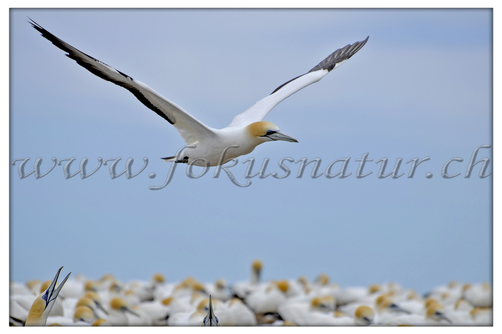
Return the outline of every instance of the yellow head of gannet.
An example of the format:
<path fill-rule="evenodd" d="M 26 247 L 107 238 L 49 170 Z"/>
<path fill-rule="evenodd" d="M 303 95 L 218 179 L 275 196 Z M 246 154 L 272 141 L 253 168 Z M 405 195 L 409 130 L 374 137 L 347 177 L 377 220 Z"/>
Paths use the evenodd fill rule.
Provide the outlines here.
<path fill-rule="evenodd" d="M 318 284 L 323 285 L 327 285 L 329 282 L 329 276 L 326 274 L 321 274 L 317 277 L 316 281 Z"/>
<path fill-rule="evenodd" d="M 327 312 L 334 312 L 336 305 L 335 298 L 331 296 L 327 295 L 329 296 L 317 297 L 313 298 L 311 301 L 311 309 L 316 311 Z"/>
<path fill-rule="evenodd" d="M 251 279 L 250 283 L 253 284 L 258 284 L 260 281 L 261 271 L 263 266 L 261 261 L 258 259 L 257 259 L 253 261 L 251 267 Z"/>
<path fill-rule="evenodd" d="M 380 291 L 381 290 L 381 286 L 378 284 L 372 284 L 371 286 L 370 284 L 369 290 L 369 294 L 372 294 Z"/>
<path fill-rule="evenodd" d="M 379 297 L 378 296 L 376 303 L 377 310 L 380 312 L 388 311 L 395 312 L 410 314 L 410 312 L 406 310 L 403 309 L 393 302 L 391 298 L 387 295 L 383 295 Z"/>
<path fill-rule="evenodd" d="M 82 321 L 91 324 L 97 319 L 92 309 L 87 306 L 85 306 L 81 305 L 76 307 L 73 318 L 73 321 L 76 322 Z"/>
<path fill-rule="evenodd" d="M 110 306 L 112 310 L 119 311 L 125 313 L 130 313 L 138 317 L 140 317 L 140 315 L 130 309 L 127 304 L 125 300 L 120 297 L 114 297 L 110 302 Z"/>
<path fill-rule="evenodd" d="M 169 306 L 173 300 L 174 299 L 171 295 L 171 297 L 168 297 L 162 300 L 161 303 L 165 306 Z"/>
<path fill-rule="evenodd" d="M 201 283 L 196 281 L 196 282 L 193 283 L 191 287 L 194 292 L 199 292 L 206 293 L 206 291 L 205 286 Z"/>
<path fill-rule="evenodd" d="M 86 306 L 90 308 L 90 309 L 94 311 L 95 305 L 95 304 L 94 300 L 86 296 L 84 296 L 78 300 L 76 306 L 77 307 L 82 306 Z"/>
<path fill-rule="evenodd" d="M 216 288 L 220 290 L 224 290 L 226 289 L 228 285 L 225 279 L 217 279 L 215 283 Z"/>
<path fill-rule="evenodd" d="M 93 300 L 96 306 L 107 315 L 108 315 L 108 313 L 104 308 L 101 303 L 101 299 L 97 293 L 93 291 L 87 291 L 84 295 L 84 297 L 91 298 L 89 299 Z"/>
<path fill-rule="evenodd" d="M 92 281 L 87 281 L 85 284 L 85 291 L 92 291 L 97 292 L 99 283 Z"/>
<path fill-rule="evenodd" d="M 110 326 L 110 323 L 108 322 L 104 319 L 100 318 L 101 319 L 97 319 L 94 323 L 93 321 L 92 326 Z"/>
<path fill-rule="evenodd" d="M 157 284 L 161 284 L 165 283 L 165 279 L 164 275 L 160 273 L 157 273 L 152 276 L 152 281 L 155 285 Z"/>
<path fill-rule="evenodd" d="M 297 326 L 294 322 L 290 321 L 284 321 L 282 324 L 282 326 Z"/>
<path fill-rule="evenodd" d="M 45 325 L 48 317 L 50 313 L 61 290 L 69 277 L 71 273 L 68 274 L 57 288 L 56 287 L 57 281 L 60 273 L 63 267 L 61 267 L 57 272 L 54 278 L 45 291 L 40 294 L 35 300 L 32 305 L 28 314 L 27 319 L 25 323 L 26 326 L 41 326 Z"/>
<path fill-rule="evenodd" d="M 214 314 L 212 302 L 211 295 L 209 295 L 209 302 L 207 314 L 203 320 L 203 326 L 219 326 L 219 322 L 218 318 Z"/>
<path fill-rule="evenodd" d="M 246 128 L 246 130 L 252 141 L 257 145 L 269 141 L 277 141 L 298 142 L 296 139 L 280 131 L 279 127 L 274 124 L 270 122 L 264 121 L 260 121 L 249 124 Z"/>
<path fill-rule="evenodd" d="M 109 274 L 105 274 L 101 277 L 100 281 L 103 282 L 110 281 L 110 282 L 115 280 L 115 276 L 113 274 L 107 273 Z"/>
<path fill-rule="evenodd" d="M 432 305 L 427 308 L 426 313 L 426 319 L 433 320 L 439 322 L 439 321 L 444 320 L 451 324 L 452 322 L 446 317 L 445 316 L 443 312 L 444 308 L 441 305 L 436 303 L 432 303 Z"/>
<path fill-rule="evenodd" d="M 356 325 L 361 326 L 366 326 L 372 324 L 374 320 L 374 312 L 370 307 L 366 306 L 361 306 L 356 309 L 354 316 L 354 320 Z"/>
<path fill-rule="evenodd" d="M 274 282 L 275 284 L 279 289 L 281 291 L 284 293 L 286 293 L 289 289 L 289 285 L 288 281 L 285 280 L 282 280 Z"/>
<path fill-rule="evenodd" d="M 124 289 L 117 281 L 115 281 L 110 284 L 109 288 L 108 288 L 110 293 L 114 293 L 117 294 L 121 293 Z"/>
<path fill-rule="evenodd" d="M 335 318 L 347 317 L 347 316 L 344 312 L 337 310 L 336 310 L 333 315 L 334 315 Z"/>
<path fill-rule="evenodd" d="M 309 281 L 307 277 L 304 275 L 300 276 L 297 280 L 299 284 L 300 283 L 303 287 L 305 287 L 309 285 Z"/>
<path fill-rule="evenodd" d="M 433 305 L 439 305 L 438 301 L 437 300 L 433 298 L 430 298 L 426 300 L 425 305 L 425 309 L 426 309 Z"/>

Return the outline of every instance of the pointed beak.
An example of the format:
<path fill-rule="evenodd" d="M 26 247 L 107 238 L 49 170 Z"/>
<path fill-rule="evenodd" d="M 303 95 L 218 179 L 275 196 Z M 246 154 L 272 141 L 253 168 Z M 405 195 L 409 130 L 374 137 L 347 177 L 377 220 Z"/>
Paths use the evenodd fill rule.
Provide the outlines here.
<path fill-rule="evenodd" d="M 393 303 L 389 306 L 392 310 L 393 310 L 397 312 L 401 312 L 403 313 L 410 314 L 410 312 L 406 310 L 403 309 L 397 305 Z"/>
<path fill-rule="evenodd" d="M 95 301 L 96 306 L 103 312 L 108 316 L 109 315 L 108 313 L 103 307 L 100 302 Z"/>
<path fill-rule="evenodd" d="M 266 135 L 265 136 L 275 141 L 280 141 L 293 142 L 298 143 L 298 140 L 280 131 L 274 131 L 276 132 Z"/>
<path fill-rule="evenodd" d="M 125 307 L 124 310 L 126 312 L 128 312 L 136 316 L 136 317 L 140 318 L 140 315 L 129 308 L 127 307 Z"/>
<path fill-rule="evenodd" d="M 63 267 L 61 267 L 57 272 L 53 280 L 49 286 L 46 291 L 47 298 L 46 299 L 46 304 L 45 308 L 53 301 L 55 301 L 64 285 L 71 274 L 71 272 L 69 273 L 57 288 L 56 287 L 57 281 L 61 271 Z"/>
<path fill-rule="evenodd" d="M 209 318 L 209 326 L 218 326 L 218 323 L 214 320 L 216 320 L 216 318 L 214 314 L 213 307 L 213 302 L 211 299 L 211 295 L 209 295 L 209 312 L 208 310 L 207 315 Z"/>
<path fill-rule="evenodd" d="M 209 308 L 208 315 L 210 322 L 211 322 L 214 317 L 214 313 L 212 303 L 211 294 L 209 297 Z"/>
<path fill-rule="evenodd" d="M 444 314 L 440 312 L 436 312 L 436 314 L 437 318 L 442 319 L 446 321 L 451 324 L 452 324 L 451 320 L 447 318 Z"/>

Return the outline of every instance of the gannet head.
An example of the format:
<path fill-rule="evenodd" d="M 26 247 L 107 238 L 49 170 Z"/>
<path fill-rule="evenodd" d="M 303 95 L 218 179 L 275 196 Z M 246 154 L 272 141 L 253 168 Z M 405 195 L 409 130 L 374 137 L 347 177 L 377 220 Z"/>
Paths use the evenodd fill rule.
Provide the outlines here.
<path fill-rule="evenodd" d="M 374 320 L 374 312 L 370 307 L 366 306 L 361 306 L 356 309 L 354 317 L 355 324 L 359 326 L 366 326 L 372 324 Z"/>
<path fill-rule="evenodd" d="M 171 297 L 168 297 L 166 298 L 161 301 L 162 305 L 167 306 L 169 306 L 173 300 L 175 298 Z"/>
<path fill-rule="evenodd" d="M 222 290 L 226 289 L 228 285 L 225 279 L 218 279 L 215 283 L 217 289 Z"/>
<path fill-rule="evenodd" d="M 426 319 L 433 320 L 438 322 L 442 320 L 444 320 L 451 324 L 451 321 L 446 317 L 445 316 L 443 312 L 444 308 L 439 304 L 435 303 L 431 303 L 433 304 L 427 308 L 426 313 Z"/>
<path fill-rule="evenodd" d="M 371 294 L 381 291 L 379 290 L 381 290 L 381 286 L 378 284 L 373 284 L 371 285 L 370 286 L 368 291 L 370 295 Z"/>
<path fill-rule="evenodd" d="M 140 317 L 140 315 L 130 309 L 127 304 L 125 300 L 120 297 L 115 297 L 110 301 L 110 305 L 111 309 L 117 311 L 125 313 L 128 312 L 138 317 Z"/>
<path fill-rule="evenodd" d="M 63 267 L 61 267 L 57 272 L 54 278 L 45 291 L 43 292 L 36 298 L 31 307 L 25 324 L 27 326 L 41 326 L 45 325 L 48 317 L 50 313 L 61 290 L 69 277 L 71 273 L 69 273 L 58 287 L 56 288 L 57 281 L 60 273 Z"/>
<path fill-rule="evenodd" d="M 203 326 L 219 326 L 219 322 L 218 318 L 214 314 L 212 302 L 211 295 L 209 295 L 209 302 L 207 314 L 203 320 Z"/>
<path fill-rule="evenodd" d="M 205 294 L 206 292 L 205 286 L 201 283 L 196 281 L 196 282 L 193 283 L 191 287 L 194 292 L 200 292 Z"/>
<path fill-rule="evenodd" d="M 260 280 L 260 276 L 262 268 L 262 262 L 259 260 L 257 259 L 253 261 L 251 267 L 251 283 L 254 284 L 258 284 Z"/>
<path fill-rule="evenodd" d="M 457 311 L 470 311 L 474 308 L 473 307 L 469 302 L 462 298 L 459 298 L 455 304 L 454 309 Z"/>
<path fill-rule="evenodd" d="M 76 306 L 77 308 L 81 306 L 84 306 L 89 308 L 94 313 L 96 306 L 94 300 L 88 297 L 84 296 L 85 297 L 80 298 L 77 303 Z"/>
<path fill-rule="evenodd" d="M 81 305 L 82 306 L 77 306 L 77 307 L 74 313 L 73 320 L 75 322 L 83 321 L 88 323 L 91 324 L 96 320 L 97 320 L 94 313 L 92 309 L 87 306 Z"/>
<path fill-rule="evenodd" d="M 87 291 L 84 295 L 84 297 L 91 298 L 89 299 L 93 300 L 96 306 L 107 315 L 108 315 L 108 313 L 103 307 L 101 303 L 101 299 L 97 293 L 93 291 Z"/>
<path fill-rule="evenodd" d="M 111 326 L 109 322 L 108 322 L 104 319 L 101 318 L 92 323 L 92 326 Z"/>
<path fill-rule="evenodd" d="M 260 273 L 260 272 L 262 268 L 262 262 L 258 259 L 257 259 L 252 262 L 252 270 L 255 272 Z"/>
<path fill-rule="evenodd" d="M 164 275 L 160 273 L 157 273 L 153 275 L 151 280 L 154 285 L 161 284 L 165 283 L 165 279 Z"/>
<path fill-rule="evenodd" d="M 329 282 L 329 276 L 326 274 L 321 274 L 317 277 L 316 281 L 318 284 L 323 285 L 327 285 Z"/>
<path fill-rule="evenodd" d="M 376 302 L 376 306 L 379 312 L 389 311 L 410 314 L 410 312 L 406 310 L 403 309 L 393 302 L 388 295 L 388 293 L 377 298 Z"/>
<path fill-rule="evenodd" d="M 98 290 L 98 283 L 93 281 L 87 281 L 85 284 L 85 291 L 92 291 L 97 292 Z"/>
<path fill-rule="evenodd" d="M 115 280 L 115 276 L 113 274 L 109 273 L 108 274 L 104 274 L 101 278 L 100 281 L 103 282 L 111 282 Z"/>
<path fill-rule="evenodd" d="M 251 124 L 246 127 L 247 132 L 251 137 L 261 143 L 269 141 L 277 141 L 298 142 L 296 139 L 280 131 L 278 127 L 272 123 L 264 121 L 259 121 L 261 122 L 256 122 Z"/>
<path fill-rule="evenodd" d="M 437 300 L 433 298 L 430 298 L 426 300 L 425 305 L 425 309 L 426 309 L 433 305 L 439 305 L 438 301 Z"/>
<path fill-rule="evenodd" d="M 284 280 L 282 280 L 274 282 L 278 289 L 284 293 L 287 293 L 289 289 L 289 285 L 288 281 Z"/>
<path fill-rule="evenodd" d="M 311 300 L 311 309 L 316 311 L 325 312 L 334 312 L 336 307 L 336 303 L 334 297 L 327 295 L 329 296 L 320 297 L 316 297 Z"/>

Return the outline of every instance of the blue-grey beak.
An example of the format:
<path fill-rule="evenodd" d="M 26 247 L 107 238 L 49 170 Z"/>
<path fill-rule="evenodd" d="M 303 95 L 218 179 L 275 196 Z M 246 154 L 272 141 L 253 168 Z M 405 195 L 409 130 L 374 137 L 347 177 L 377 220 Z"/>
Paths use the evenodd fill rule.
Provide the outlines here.
<path fill-rule="evenodd" d="M 267 137 L 275 141 L 280 141 L 293 142 L 298 143 L 298 140 L 284 133 L 279 130 L 273 131 L 275 130 L 270 130 L 262 137 Z"/>
<path fill-rule="evenodd" d="M 63 267 L 61 267 L 57 272 L 53 280 L 47 289 L 45 293 L 44 298 L 46 303 L 45 308 L 52 302 L 55 301 L 64 285 L 71 274 L 71 272 L 67 275 L 60 285 L 56 288 L 57 281 L 61 271 Z"/>

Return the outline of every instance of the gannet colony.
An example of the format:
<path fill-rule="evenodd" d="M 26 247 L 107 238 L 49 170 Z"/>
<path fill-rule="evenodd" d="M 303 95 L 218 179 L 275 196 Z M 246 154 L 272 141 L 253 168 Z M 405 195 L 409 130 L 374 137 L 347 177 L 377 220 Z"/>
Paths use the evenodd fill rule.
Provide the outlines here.
<path fill-rule="evenodd" d="M 256 259 L 251 265 L 250 279 L 229 285 L 225 279 L 219 279 L 214 282 L 204 283 L 191 276 L 176 282 L 169 282 L 163 274 L 154 274 L 150 281 L 121 281 L 111 274 L 107 274 L 96 280 L 90 279 L 81 274 L 66 274 L 65 279 L 58 280 L 63 268 L 58 269 L 53 279 L 33 279 L 26 282 L 10 282 L 10 313 L 9 322 L 11 326 L 258 326 L 444 326 L 471 325 L 475 326 L 492 325 L 492 287 L 490 283 L 463 283 L 452 281 L 445 285 L 432 288 L 428 294 L 421 295 L 412 289 L 388 282 L 361 287 L 342 287 L 331 281 L 327 275 L 321 274 L 312 281 L 304 276 L 294 279 L 261 280 L 262 262 Z"/>

